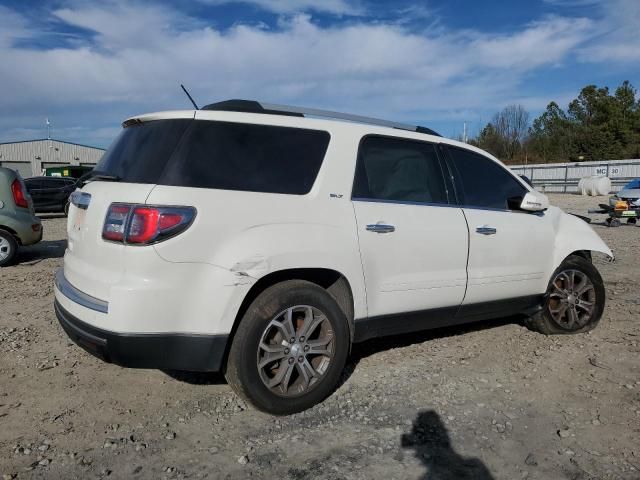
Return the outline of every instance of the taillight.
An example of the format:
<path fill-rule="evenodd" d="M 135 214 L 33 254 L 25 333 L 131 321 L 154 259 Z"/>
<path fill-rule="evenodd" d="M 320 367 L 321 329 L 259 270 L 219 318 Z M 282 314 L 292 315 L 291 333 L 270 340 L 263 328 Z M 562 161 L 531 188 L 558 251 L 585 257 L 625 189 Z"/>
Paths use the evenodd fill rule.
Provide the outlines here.
<path fill-rule="evenodd" d="M 103 239 L 120 242 L 124 242 L 125 230 L 128 216 L 131 209 L 131 205 L 113 204 L 109 207 L 102 234 Z"/>
<path fill-rule="evenodd" d="M 29 207 L 25 192 L 22 183 L 17 178 L 11 183 L 11 188 L 15 205 L 18 207 L 28 208 Z"/>
<path fill-rule="evenodd" d="M 109 208 L 103 229 L 102 237 L 106 240 L 138 245 L 145 245 L 160 242 L 181 233 L 189 227 L 195 217 L 196 212 L 193 207 L 146 206 L 126 204 L 112 204 Z"/>

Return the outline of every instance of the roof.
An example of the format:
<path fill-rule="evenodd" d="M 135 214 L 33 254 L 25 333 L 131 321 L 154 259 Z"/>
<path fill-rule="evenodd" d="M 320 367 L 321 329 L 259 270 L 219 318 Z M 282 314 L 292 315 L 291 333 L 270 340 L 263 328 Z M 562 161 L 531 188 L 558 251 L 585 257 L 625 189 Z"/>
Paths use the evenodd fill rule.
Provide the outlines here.
<path fill-rule="evenodd" d="M 53 141 L 66 144 L 99 150 L 104 151 L 106 150 L 104 148 L 98 147 L 82 144 L 51 138 L 39 138 L 41 139 L 24 140 L 8 142 L 0 142 L 0 145 L 16 144 L 21 143 L 27 143 L 43 141 Z"/>

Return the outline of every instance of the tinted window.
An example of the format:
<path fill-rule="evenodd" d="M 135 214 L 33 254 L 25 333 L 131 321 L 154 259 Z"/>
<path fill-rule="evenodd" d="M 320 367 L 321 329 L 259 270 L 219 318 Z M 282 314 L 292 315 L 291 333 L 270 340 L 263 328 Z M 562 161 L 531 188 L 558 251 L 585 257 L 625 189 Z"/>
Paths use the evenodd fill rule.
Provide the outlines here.
<path fill-rule="evenodd" d="M 527 190 L 503 167 L 492 160 L 481 155 L 464 149 L 449 147 L 450 153 L 457 171 L 457 186 L 461 197 L 461 202 L 465 205 L 487 208 L 509 209 L 508 198 L 523 197 Z"/>
<path fill-rule="evenodd" d="M 162 120 L 125 128 L 119 137 L 105 154 L 96 169 L 116 175 L 126 182 L 153 183 L 168 185 L 277 193 L 304 194 L 309 192 L 318 173 L 329 143 L 329 134 L 322 131 L 283 127 L 211 121 L 181 120 Z"/>
<path fill-rule="evenodd" d="M 60 178 L 51 178 L 49 179 L 44 179 L 43 182 L 43 188 L 53 189 L 58 188 L 63 188 L 69 185 L 70 183 L 68 180 Z"/>
<path fill-rule="evenodd" d="M 38 189 L 42 188 L 42 181 L 39 179 L 25 179 L 24 182 L 27 189 Z"/>
<path fill-rule="evenodd" d="M 429 143 L 383 137 L 370 136 L 365 138 L 361 143 L 358 158 L 354 183 L 353 197 L 385 200 L 432 203 L 448 203 L 442 170 L 438 159 L 435 146 Z"/>
<path fill-rule="evenodd" d="M 176 119 L 148 122 L 138 125 L 133 125 L 123 129 L 112 145 L 105 153 L 96 167 L 97 171 L 106 172 L 121 178 L 124 182 L 141 183 L 159 183 L 159 179 L 184 132 L 193 120 L 189 119 Z"/>
<path fill-rule="evenodd" d="M 163 175 L 162 184 L 173 185 L 290 194 L 305 194 L 310 191 L 321 166 L 329 141 L 329 133 L 321 131 L 261 125 L 204 121 L 196 121 L 189 129 Z"/>

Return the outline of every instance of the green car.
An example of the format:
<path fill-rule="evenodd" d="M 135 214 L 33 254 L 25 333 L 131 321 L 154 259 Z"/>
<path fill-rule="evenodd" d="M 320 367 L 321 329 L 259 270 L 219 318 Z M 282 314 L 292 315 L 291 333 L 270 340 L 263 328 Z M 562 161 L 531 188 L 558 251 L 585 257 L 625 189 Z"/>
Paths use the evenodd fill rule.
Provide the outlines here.
<path fill-rule="evenodd" d="M 24 182 L 18 173 L 10 169 L 0 167 L 0 268 L 9 265 L 15 260 L 19 246 L 25 246 L 37 243 L 42 239 L 43 231 L 41 220 L 34 213 L 33 203 L 26 189 Z"/>

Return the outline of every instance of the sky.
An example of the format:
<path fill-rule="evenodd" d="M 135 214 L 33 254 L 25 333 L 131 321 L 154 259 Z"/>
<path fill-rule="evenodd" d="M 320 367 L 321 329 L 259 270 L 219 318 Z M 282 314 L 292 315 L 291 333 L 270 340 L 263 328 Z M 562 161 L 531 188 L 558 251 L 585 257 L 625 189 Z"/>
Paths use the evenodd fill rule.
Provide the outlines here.
<path fill-rule="evenodd" d="M 523 105 L 534 118 L 553 100 L 565 107 L 587 83 L 614 89 L 625 80 L 640 88 L 640 0 L 426 0 L 421 2 L 369 0 L 199 0 L 184 1 L 104 0 L 0 0 L 0 142 L 46 138 L 45 118 L 50 118 L 53 138 L 106 148 L 119 132 L 122 120 L 139 113 L 190 108 L 190 103 L 179 87 L 183 82 L 200 106 L 225 99 L 244 98 L 353 113 L 431 127 L 448 138 L 461 135 L 466 121 L 470 134 L 477 133 L 495 112 L 512 103 Z"/>

